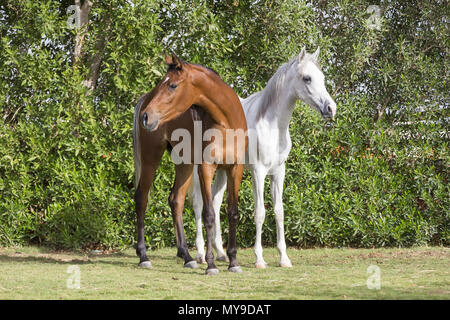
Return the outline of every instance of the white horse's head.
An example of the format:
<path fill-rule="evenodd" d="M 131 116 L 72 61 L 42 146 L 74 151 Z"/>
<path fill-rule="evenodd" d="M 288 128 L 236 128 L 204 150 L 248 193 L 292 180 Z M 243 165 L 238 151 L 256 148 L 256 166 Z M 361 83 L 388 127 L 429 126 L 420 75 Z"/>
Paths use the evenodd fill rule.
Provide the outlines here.
<path fill-rule="evenodd" d="M 318 58 L 320 51 L 319 47 L 314 54 L 307 54 L 305 48 L 303 48 L 298 57 L 297 76 L 294 86 L 296 92 L 297 98 L 301 100 L 320 113 L 324 119 L 328 119 L 333 118 L 336 113 L 336 104 L 326 89 L 325 84 L 325 78 L 319 67 Z"/>

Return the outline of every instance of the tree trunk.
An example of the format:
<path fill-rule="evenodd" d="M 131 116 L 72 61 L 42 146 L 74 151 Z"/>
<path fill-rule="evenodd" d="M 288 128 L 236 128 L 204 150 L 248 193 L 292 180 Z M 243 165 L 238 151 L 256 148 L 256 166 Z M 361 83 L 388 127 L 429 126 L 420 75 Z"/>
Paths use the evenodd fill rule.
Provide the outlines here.
<path fill-rule="evenodd" d="M 93 5 L 93 1 L 85 0 L 81 6 L 81 0 L 75 0 L 75 4 L 79 9 L 79 24 L 80 28 L 75 37 L 74 60 L 74 67 L 81 65 L 84 62 L 89 64 L 89 74 L 87 78 L 83 83 L 89 90 L 91 93 L 96 87 L 105 48 L 108 40 L 107 32 L 104 32 L 97 40 L 95 48 L 97 52 L 91 57 L 87 57 L 85 60 L 85 52 L 83 51 L 84 41 L 88 30 L 89 20 L 89 14 Z M 109 19 L 106 24 L 105 29 L 109 29 Z"/>

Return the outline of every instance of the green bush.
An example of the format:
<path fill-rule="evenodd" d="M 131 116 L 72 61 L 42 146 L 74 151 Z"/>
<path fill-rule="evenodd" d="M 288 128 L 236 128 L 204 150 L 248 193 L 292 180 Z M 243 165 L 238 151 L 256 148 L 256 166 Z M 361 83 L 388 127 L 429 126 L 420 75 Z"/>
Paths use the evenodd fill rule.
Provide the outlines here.
<path fill-rule="evenodd" d="M 163 52 L 169 48 L 186 60 L 212 67 L 243 97 L 263 88 L 278 67 L 306 46 L 309 52 L 321 46 L 321 61 L 329 89 L 338 104 L 338 115 L 333 125 L 327 125 L 306 105 L 298 103 L 290 127 L 294 147 L 288 159 L 284 196 L 286 241 L 294 246 L 350 246 L 359 247 L 449 244 L 449 206 L 448 60 L 448 34 L 443 18 L 445 2 L 424 3 L 420 1 L 383 1 L 380 10 L 380 25 L 375 28 L 368 23 L 374 13 L 368 10 L 370 1 L 167 1 L 93 1 L 88 22 L 79 29 L 69 29 L 67 9 L 74 1 L 7 1 L 0 3 L 0 116 L 0 245 L 43 244 L 61 248 L 118 248 L 135 243 L 135 231 L 132 136 L 133 109 L 140 95 L 150 90 L 164 74 Z M 174 229 L 167 200 L 174 177 L 174 167 L 166 154 L 155 178 L 146 217 L 146 242 L 154 248 L 175 245 Z M 240 219 L 238 239 L 241 246 L 252 246 L 254 241 L 253 202 L 250 174 L 245 172 L 240 194 Z M 266 245 L 276 244 L 275 223 L 267 180 L 266 185 L 267 214 L 262 237 Z M 185 211 L 185 230 L 190 246 L 195 242 L 195 223 L 192 209 L 187 205 Z M 227 233 L 227 221 L 222 207 L 222 228 Z"/>

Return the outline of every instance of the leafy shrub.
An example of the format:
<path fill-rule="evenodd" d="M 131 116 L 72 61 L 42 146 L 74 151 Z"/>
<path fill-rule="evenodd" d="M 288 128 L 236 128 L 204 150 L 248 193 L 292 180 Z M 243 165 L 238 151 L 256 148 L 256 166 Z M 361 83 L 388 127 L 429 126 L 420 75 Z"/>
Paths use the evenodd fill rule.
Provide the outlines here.
<path fill-rule="evenodd" d="M 321 58 L 328 88 L 338 102 L 338 115 L 332 126 L 327 126 L 308 106 L 298 103 L 290 127 L 293 146 L 287 165 L 284 198 L 286 240 L 292 246 L 405 246 L 429 244 L 449 244 L 449 208 L 448 83 L 447 30 L 442 21 L 443 3 L 383 1 L 380 29 L 368 26 L 370 1 L 236 1 L 134 1 L 132 5 L 117 1 L 95 1 L 89 15 L 89 24 L 79 29 L 67 29 L 67 10 L 74 1 L 7 1 L 0 4 L 0 115 L 0 245 L 38 243 L 65 248 L 114 248 L 134 244 L 135 238 L 132 133 L 133 108 L 141 94 L 150 90 L 165 72 L 161 53 L 169 48 L 188 61 L 213 67 L 243 97 L 262 88 L 278 67 L 305 47 L 310 51 L 321 45 Z M 147 241 L 151 247 L 173 246 L 175 242 L 172 220 L 167 201 L 174 175 L 173 165 L 166 154 L 156 175 L 145 220 Z M 239 245 L 247 247 L 254 243 L 253 202 L 250 174 L 246 171 L 240 193 Z M 266 180 L 267 213 L 262 240 L 268 245 L 276 244 L 276 232 L 268 184 Z M 192 209 L 187 205 L 184 219 L 188 244 L 195 244 L 195 224 Z M 227 221 L 222 208 L 222 229 L 227 233 Z M 82 53 L 74 57 L 77 47 Z"/>

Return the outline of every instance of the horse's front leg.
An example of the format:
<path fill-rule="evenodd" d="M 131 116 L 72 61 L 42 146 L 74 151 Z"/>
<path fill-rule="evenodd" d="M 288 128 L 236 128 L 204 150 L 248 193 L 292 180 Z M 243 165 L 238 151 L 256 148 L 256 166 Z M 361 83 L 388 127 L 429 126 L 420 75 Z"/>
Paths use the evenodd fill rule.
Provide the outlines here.
<path fill-rule="evenodd" d="M 217 170 L 212 189 L 213 197 L 213 206 L 215 215 L 214 241 L 213 246 L 217 253 L 216 261 L 229 261 L 223 249 L 223 245 L 221 233 L 220 216 L 220 209 L 227 183 L 226 171 L 222 170 Z M 197 170 L 197 166 L 194 166 L 193 181 L 193 190 L 192 199 L 196 222 L 196 245 L 197 251 L 196 260 L 200 263 L 206 263 L 205 256 L 202 223 L 202 215 L 203 203 L 200 184 Z"/>
<path fill-rule="evenodd" d="M 227 171 L 228 185 L 227 191 L 228 197 L 227 202 L 228 206 L 227 211 L 228 211 L 229 229 L 228 236 L 227 253 L 229 260 L 229 266 L 228 270 L 232 272 L 242 272 L 242 271 L 237 261 L 236 255 L 237 253 L 237 226 L 239 218 L 238 207 L 238 195 L 243 173 L 243 166 L 236 164 Z"/>
<path fill-rule="evenodd" d="M 203 210 L 202 214 L 203 218 L 203 222 L 206 230 L 206 253 L 205 258 L 208 265 L 206 272 L 207 275 L 216 275 L 219 271 L 214 263 L 213 247 L 214 237 L 214 229 L 215 217 L 212 198 L 211 185 L 212 181 L 217 165 L 213 164 L 203 163 L 198 167 L 199 178 L 202 192 L 203 204 Z"/>
<path fill-rule="evenodd" d="M 284 214 L 282 198 L 284 181 L 285 173 L 285 164 L 282 164 L 271 177 L 271 192 L 274 208 L 275 217 L 277 230 L 277 247 L 280 254 L 280 267 L 292 267 L 291 261 L 287 255 L 286 250 L 286 246 L 284 232 Z"/>
<path fill-rule="evenodd" d="M 152 265 L 148 258 L 146 254 L 146 250 L 144 230 L 144 224 L 146 208 L 147 208 L 149 190 L 153 182 L 154 175 L 159 162 L 149 165 L 143 165 L 140 174 L 140 179 L 134 196 L 137 221 L 136 227 L 137 231 L 137 243 L 136 252 L 140 259 L 139 266 L 143 268 L 151 268 Z"/>
<path fill-rule="evenodd" d="M 256 167 L 252 170 L 253 190 L 254 200 L 255 206 L 254 219 L 256 226 L 256 237 L 255 241 L 254 250 L 256 257 L 255 268 L 266 268 L 267 264 L 263 258 L 263 250 L 261 242 L 262 234 L 262 226 L 264 222 L 265 218 L 264 193 L 264 182 L 267 171 L 263 168 Z"/>
<path fill-rule="evenodd" d="M 184 209 L 185 197 L 191 181 L 193 165 L 187 164 L 181 164 L 175 166 L 176 170 L 175 181 L 169 199 L 169 204 L 171 208 L 177 243 L 177 256 L 183 259 L 185 263 L 184 266 L 191 268 L 198 268 L 196 261 L 192 259 L 188 251 L 184 230 L 183 219 L 182 217 Z"/>

